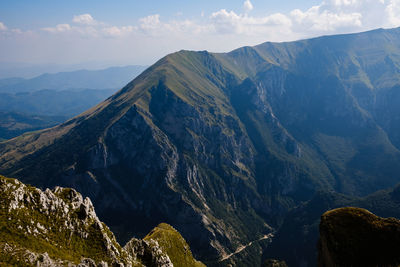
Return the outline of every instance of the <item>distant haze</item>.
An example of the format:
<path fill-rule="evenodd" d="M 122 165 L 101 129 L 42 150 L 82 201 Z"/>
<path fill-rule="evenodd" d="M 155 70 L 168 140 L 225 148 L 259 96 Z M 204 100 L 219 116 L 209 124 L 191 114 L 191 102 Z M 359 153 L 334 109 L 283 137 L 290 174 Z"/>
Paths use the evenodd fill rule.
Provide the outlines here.
<path fill-rule="evenodd" d="M 28 79 L 41 75 L 46 73 L 53 74 L 61 72 L 68 72 L 80 70 L 99 70 L 108 68 L 113 67 L 120 66 L 121 64 L 109 62 L 82 62 L 78 64 L 59 64 L 55 63 L 39 64 L 36 63 L 0 62 L 0 79 L 16 77 Z"/>
<path fill-rule="evenodd" d="M 392 28 L 400 26 L 400 0 L 315 0 L 281 1 L 244 0 L 240 1 L 180 1 L 176 0 L 166 1 L 157 0 L 146 2 L 134 0 L 98 1 L 91 0 L 85 1 L 56 1 L 44 0 L 38 1 L 21 0 L 17 1 L 0 1 L 0 62 L 9 62 L 13 63 L 0 66 L 1 77 L 19 76 L 28 77 L 39 73 L 33 73 L 29 66 L 25 68 L 14 68 L 14 62 L 43 66 L 32 66 L 45 72 L 50 71 L 43 64 L 55 63 L 67 66 L 89 62 L 98 62 L 94 65 L 103 64 L 101 68 L 113 65 L 150 65 L 166 54 L 180 50 L 206 50 L 214 52 L 226 52 L 241 46 L 254 45 L 268 41 L 289 41 L 323 35 L 357 32 L 379 28 Z M 81 69 L 82 67 L 66 69 L 58 68 L 57 71 L 68 71 Z M 83 68 L 91 68 L 84 64 Z"/>
<path fill-rule="evenodd" d="M 132 65 L 134 66 L 116 67 L 111 67 L 106 69 L 96 70 L 77 70 L 70 72 L 49 73 L 45 73 L 30 79 L 0 79 L 0 92 L 14 93 L 19 92 L 31 92 L 46 89 L 61 91 L 59 90 L 76 89 L 112 89 L 116 90 L 120 89 L 144 70 L 147 66 L 142 66 Z M 14 77 L 19 75 L 9 76 Z"/>

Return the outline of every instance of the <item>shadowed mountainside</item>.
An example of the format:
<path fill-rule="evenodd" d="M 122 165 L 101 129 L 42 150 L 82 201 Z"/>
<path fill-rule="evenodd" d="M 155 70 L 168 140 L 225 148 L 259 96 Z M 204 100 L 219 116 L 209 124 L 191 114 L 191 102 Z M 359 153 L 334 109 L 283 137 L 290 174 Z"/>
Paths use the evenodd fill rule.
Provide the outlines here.
<path fill-rule="evenodd" d="M 125 240 L 132 235 L 143 235 L 163 220 L 174 226 L 192 246 L 195 256 L 207 263 L 218 265 L 235 264 L 239 266 L 261 265 L 261 251 L 271 240 L 259 241 L 225 261 L 218 262 L 243 246 L 261 238 L 279 227 L 288 211 L 302 201 L 310 200 L 317 190 L 325 189 L 356 196 L 361 196 L 397 184 L 400 171 L 400 132 L 398 127 L 400 86 L 400 29 L 390 29 L 357 34 L 330 36 L 287 43 L 266 43 L 253 47 L 245 47 L 223 54 L 183 51 L 168 55 L 149 68 L 121 90 L 96 107 L 57 127 L 25 135 L 0 144 L 0 172 L 41 187 L 59 185 L 72 187 L 93 200 L 100 217 L 110 226 L 120 240 Z"/>
<path fill-rule="evenodd" d="M 321 216 L 318 266 L 322 267 L 339 266 L 380 266 L 384 267 L 397 266 L 400 264 L 400 257 L 398 252 L 400 248 L 400 221 L 393 218 L 381 218 L 364 209 L 356 208 L 341 208 L 326 212 Z"/>
<path fill-rule="evenodd" d="M 319 236 L 320 215 L 332 209 L 351 206 L 363 208 L 368 210 L 379 216 L 400 218 L 400 184 L 393 188 L 385 190 L 381 190 L 362 198 L 349 196 L 333 192 L 319 191 L 315 195 L 311 200 L 300 205 L 289 212 L 274 238 L 272 245 L 267 248 L 264 253 L 264 257 L 271 257 L 285 259 L 289 266 L 295 265 L 308 266 L 317 266 L 317 244 Z"/>

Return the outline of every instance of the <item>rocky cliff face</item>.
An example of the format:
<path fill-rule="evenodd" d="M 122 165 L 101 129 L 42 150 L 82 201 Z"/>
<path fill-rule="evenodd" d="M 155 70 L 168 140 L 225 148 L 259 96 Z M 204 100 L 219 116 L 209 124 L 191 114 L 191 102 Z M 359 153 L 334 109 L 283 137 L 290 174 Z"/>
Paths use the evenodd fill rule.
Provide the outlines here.
<path fill-rule="evenodd" d="M 400 263 L 400 257 L 398 252 L 400 248 L 400 221 L 393 218 L 381 218 L 373 214 L 366 210 L 358 208 L 341 208 L 326 212 L 321 216 L 318 266 L 324 266 L 328 267 L 333 266 L 398 266 Z"/>
<path fill-rule="evenodd" d="M 396 116 L 389 116 L 384 107 L 390 106 L 393 113 L 398 112 L 395 97 L 400 81 L 397 74 L 400 68 L 400 29 L 393 29 L 342 36 L 332 36 L 281 44 L 267 43 L 252 47 L 246 47 L 222 54 L 182 51 L 167 56 L 148 69 L 120 91 L 96 107 L 65 123 L 54 128 L 26 135 L 0 144 L 0 171 L 41 187 L 63 186 L 72 187 L 92 199 L 100 216 L 115 232 L 119 240 L 128 241 L 133 234 L 143 236 L 162 221 L 172 224 L 193 247 L 195 256 L 217 265 L 231 264 L 260 265 L 262 242 L 256 242 L 279 226 L 289 210 L 298 203 L 308 200 L 321 188 L 352 195 L 364 195 L 395 184 L 400 170 L 400 151 L 397 143 Z M 255 261 L 244 263 L 244 257 Z M 234 253 L 245 246 L 241 253 Z"/>
<path fill-rule="evenodd" d="M 0 176 L 0 263 L 8 265 L 29 266 L 107 266 L 158 266 L 162 267 L 183 266 L 177 257 L 185 258 L 200 266 L 205 266 L 194 260 L 187 244 L 177 231 L 164 223 L 162 227 L 175 235 L 178 240 L 167 247 L 158 243 L 171 241 L 162 237 L 156 238 L 148 237 L 144 240 L 133 239 L 127 243 L 125 247 L 121 247 L 108 227 L 98 219 L 93 206 L 89 198 L 84 198 L 73 189 L 57 187 L 52 190 L 47 189 L 44 191 L 24 184 L 15 179 L 11 179 Z M 174 251 L 172 261 L 166 251 Z"/>

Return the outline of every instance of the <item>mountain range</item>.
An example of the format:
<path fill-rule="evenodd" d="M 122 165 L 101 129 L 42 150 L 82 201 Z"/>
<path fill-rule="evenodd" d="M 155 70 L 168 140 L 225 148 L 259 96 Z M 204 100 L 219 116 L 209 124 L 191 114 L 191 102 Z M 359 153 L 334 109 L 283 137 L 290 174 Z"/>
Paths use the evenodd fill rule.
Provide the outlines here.
<path fill-rule="evenodd" d="M 51 73 L 46 73 L 30 79 L 18 78 L 8 78 L 0 79 L 0 93 L 6 93 L 31 92 L 48 89 L 58 91 L 76 89 L 112 89 L 117 90 L 121 88 L 133 78 L 142 72 L 147 66 L 133 65 L 130 66 L 118 67 L 111 67 L 106 69 L 96 70 L 79 70 L 67 72 Z"/>
<path fill-rule="evenodd" d="M 51 74 L 44 74 L 31 79 L 14 78 L 0 79 L 0 139 L 9 139 L 17 136 L 25 132 L 37 130 L 54 126 L 67 120 L 94 106 L 113 94 L 131 79 L 137 76 L 140 72 L 144 70 L 145 66 L 128 66 L 124 67 L 115 67 L 102 70 L 93 71 L 83 70 Z"/>
<path fill-rule="evenodd" d="M 268 247 L 273 247 L 294 207 L 310 202 L 322 190 L 353 198 L 361 197 L 392 186 L 399 182 L 400 160 L 400 28 L 387 30 L 382 29 L 356 34 L 328 36 L 294 42 L 276 43 L 267 42 L 257 46 L 240 48 L 228 53 L 210 53 L 206 51 L 180 51 L 166 56 L 147 69 L 122 89 L 95 107 L 56 127 L 28 134 L 0 143 L 0 172 L 39 187 L 67 186 L 73 188 L 92 199 L 100 218 L 108 224 L 120 242 L 126 242 L 130 236 L 143 236 L 162 221 L 176 228 L 192 247 L 195 257 L 210 266 L 259 266 L 264 258 L 269 258 Z M 310 266 L 314 255 L 306 255 L 301 266 Z M 295 242 L 283 248 L 290 251 Z"/>

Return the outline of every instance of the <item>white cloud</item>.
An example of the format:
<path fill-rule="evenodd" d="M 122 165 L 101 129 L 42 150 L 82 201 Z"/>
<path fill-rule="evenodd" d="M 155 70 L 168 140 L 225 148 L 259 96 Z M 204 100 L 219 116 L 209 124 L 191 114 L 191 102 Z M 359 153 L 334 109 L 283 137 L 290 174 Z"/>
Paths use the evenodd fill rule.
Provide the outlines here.
<path fill-rule="evenodd" d="M 387 15 L 387 19 L 386 24 L 385 26 L 392 27 L 396 27 L 400 26 L 400 1 L 390 0 L 392 1 L 386 1 L 390 3 L 386 6 L 385 11 Z"/>
<path fill-rule="evenodd" d="M 367 30 L 377 27 L 391 27 L 400 26 L 400 0 L 323 0 L 320 4 L 305 10 L 296 9 L 285 14 L 281 13 L 268 14 L 264 16 L 252 16 L 248 13 L 254 8 L 250 0 L 245 0 L 243 4 L 243 14 L 224 9 L 214 12 L 208 17 L 203 12 L 199 20 L 193 19 L 186 19 L 182 16 L 176 17 L 172 20 L 166 21 L 161 20 L 160 14 L 153 14 L 139 19 L 138 23 L 124 26 L 107 24 L 96 20 L 88 13 L 74 16 L 72 20 L 73 24 L 59 24 L 54 27 L 44 28 L 43 30 L 53 33 L 60 33 L 71 32 L 79 34 L 85 38 L 95 37 L 120 38 L 137 35 L 146 36 L 153 38 L 164 38 L 168 36 L 188 36 L 195 38 L 201 38 L 195 35 L 206 35 L 210 38 L 216 34 L 230 35 L 235 33 L 237 40 L 252 37 L 258 40 L 286 40 L 309 37 L 324 34 L 329 34 Z"/>
<path fill-rule="evenodd" d="M 42 30 L 49 33 L 60 34 L 65 33 L 78 34 L 78 36 L 85 38 L 98 37 L 103 34 L 109 36 L 116 32 L 115 29 L 111 29 L 114 27 L 107 26 L 103 23 L 97 21 L 89 14 L 81 14 L 83 15 L 74 16 L 72 20 L 73 24 L 63 23 L 65 24 L 59 24 L 54 27 L 50 27 L 42 28 Z"/>
<path fill-rule="evenodd" d="M 338 13 L 333 12 L 323 8 L 322 6 L 315 6 L 304 12 L 298 9 L 294 10 L 289 14 L 294 23 L 293 31 L 305 33 L 309 32 L 322 33 L 334 32 L 336 30 L 346 28 L 350 30 L 354 28 L 360 28 L 362 25 L 362 14 L 357 12 L 347 13 L 341 11 Z"/>
<path fill-rule="evenodd" d="M 332 0 L 332 4 L 336 6 L 352 6 L 357 5 L 361 3 L 361 1 L 357 0 Z"/>
<path fill-rule="evenodd" d="M 291 17 L 295 23 L 293 29 L 296 32 L 315 35 L 327 33 L 332 34 L 342 32 L 347 32 L 368 30 L 381 27 L 387 28 L 400 26 L 400 0 L 331 0 L 327 1 L 323 1 L 320 5 L 314 6 L 304 11 L 298 10 L 294 10 L 290 13 Z"/>
<path fill-rule="evenodd" d="M 54 27 L 50 27 L 42 28 L 42 30 L 52 33 L 60 33 L 70 31 L 72 30 L 72 27 L 68 24 L 59 24 Z"/>
<path fill-rule="evenodd" d="M 228 12 L 227 10 L 223 9 L 222 10 L 212 13 L 211 18 L 213 24 L 217 31 L 217 32 L 222 33 L 235 33 L 239 32 L 241 17 L 238 15 L 233 11 Z"/>
<path fill-rule="evenodd" d="M 11 30 L 12 33 L 21 34 L 28 33 L 26 34 L 31 34 L 32 32 L 31 31 L 27 31 L 25 32 L 20 29 L 16 28 Z"/>
<path fill-rule="evenodd" d="M 0 31 L 4 31 L 8 29 L 7 28 L 3 22 L 0 22 Z"/>
<path fill-rule="evenodd" d="M 215 12 L 211 15 L 211 21 L 214 27 L 218 33 L 227 34 L 232 34 L 230 33 L 248 35 L 258 34 L 269 31 L 273 27 L 281 28 L 283 27 L 290 28 L 292 23 L 290 19 L 286 16 L 280 13 L 276 13 L 268 16 L 262 17 L 252 17 L 247 15 L 237 14 L 233 11 L 228 12 L 225 9 Z"/>
<path fill-rule="evenodd" d="M 131 33 L 135 30 L 137 29 L 137 27 L 131 26 L 123 26 L 121 27 L 114 26 L 110 27 L 106 27 L 102 29 L 102 30 L 106 37 L 118 37 L 125 36 Z"/>
<path fill-rule="evenodd" d="M 79 24 L 88 25 L 96 25 L 97 23 L 97 22 L 89 13 L 85 14 L 74 16 L 72 21 L 75 23 Z"/>
<path fill-rule="evenodd" d="M 211 33 L 210 26 L 211 25 L 198 23 L 192 20 L 185 19 L 179 20 L 174 20 L 166 22 L 161 21 L 159 14 L 155 14 L 139 19 L 139 27 L 136 28 L 142 33 L 149 36 L 169 36 L 186 34 L 189 35 L 193 35 L 203 33 Z"/>
<path fill-rule="evenodd" d="M 140 19 L 140 28 L 144 30 L 152 30 L 157 29 L 160 25 L 160 15 L 158 14 L 154 14 L 156 15 L 150 15 L 146 17 Z"/>
<path fill-rule="evenodd" d="M 247 13 L 251 11 L 252 9 L 253 11 L 253 6 L 251 2 L 249 1 L 251 0 L 246 0 L 243 5 L 243 6 L 245 13 Z"/>
<path fill-rule="evenodd" d="M 246 45 L 254 45 L 267 41 L 288 41 L 321 35 L 361 31 L 381 27 L 395 27 L 400 26 L 400 0 L 320 0 L 320 4 L 304 9 L 297 9 L 283 13 L 266 13 L 262 15 L 263 10 L 257 10 L 259 15 L 249 12 L 254 9 L 251 0 L 241 0 L 244 8 L 240 11 L 222 9 L 208 14 L 198 10 L 198 16 L 189 18 L 184 15 L 176 16 L 166 19 L 158 14 L 151 14 L 127 25 L 120 25 L 103 22 L 94 18 L 89 14 L 83 14 L 72 17 L 72 21 L 62 22 L 55 26 L 50 26 L 41 30 L 23 31 L 9 27 L 0 21 L 0 51 L 7 45 L 10 51 L 20 49 L 12 55 L 19 61 L 23 61 L 22 56 L 34 56 L 41 60 L 51 53 L 55 58 L 48 57 L 50 61 L 65 60 L 102 60 L 106 58 L 111 61 L 119 58 L 127 63 L 144 63 L 149 64 L 151 60 L 155 60 L 168 53 L 182 49 L 205 50 L 222 52 Z M 12 62 L 11 53 L 7 53 L 7 59 Z M 69 56 L 65 55 L 64 51 L 69 51 Z"/>

